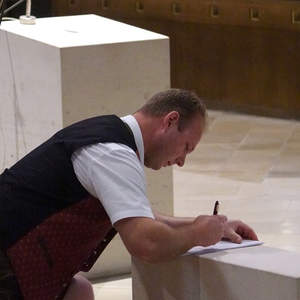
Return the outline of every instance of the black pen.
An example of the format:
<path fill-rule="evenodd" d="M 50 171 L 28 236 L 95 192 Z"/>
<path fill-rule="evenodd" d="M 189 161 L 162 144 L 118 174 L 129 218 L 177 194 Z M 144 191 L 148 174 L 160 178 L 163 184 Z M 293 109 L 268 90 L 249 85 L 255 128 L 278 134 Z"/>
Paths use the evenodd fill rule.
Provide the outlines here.
<path fill-rule="evenodd" d="M 214 206 L 213 215 L 217 215 L 219 211 L 219 203 L 220 202 L 216 201 Z"/>

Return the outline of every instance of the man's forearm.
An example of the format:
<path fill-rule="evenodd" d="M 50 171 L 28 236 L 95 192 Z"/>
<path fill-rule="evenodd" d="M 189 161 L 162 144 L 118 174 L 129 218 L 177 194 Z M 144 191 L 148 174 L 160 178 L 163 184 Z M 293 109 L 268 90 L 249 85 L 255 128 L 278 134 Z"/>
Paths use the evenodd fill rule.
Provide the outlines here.
<path fill-rule="evenodd" d="M 173 228 L 177 228 L 191 224 L 193 222 L 194 218 L 188 217 L 175 217 L 171 216 L 158 212 L 154 211 L 153 213 L 155 217 L 156 220 L 164 223 Z"/>
<path fill-rule="evenodd" d="M 184 253 L 194 246 L 209 246 L 221 240 L 224 230 L 224 225 L 227 220 L 225 216 L 220 215 L 214 216 L 199 216 L 195 219 L 183 218 L 176 218 L 160 214 L 155 214 L 158 219 L 154 220 L 146 217 L 126 218 L 117 221 L 114 225 L 116 229 L 119 233 L 127 249 L 131 255 L 141 260 L 152 263 L 165 261 Z"/>

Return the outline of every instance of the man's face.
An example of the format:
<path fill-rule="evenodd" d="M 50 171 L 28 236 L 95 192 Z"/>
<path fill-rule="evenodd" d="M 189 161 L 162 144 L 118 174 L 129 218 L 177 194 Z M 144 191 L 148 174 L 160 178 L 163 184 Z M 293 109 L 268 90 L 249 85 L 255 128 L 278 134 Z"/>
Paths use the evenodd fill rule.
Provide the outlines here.
<path fill-rule="evenodd" d="M 161 129 L 154 138 L 152 145 L 145 155 L 145 166 L 153 169 L 158 170 L 162 167 L 170 166 L 176 164 L 181 167 L 184 165 L 187 154 L 191 153 L 195 148 L 199 142 L 202 136 L 204 128 L 203 119 L 201 116 L 196 116 L 184 130 L 180 131 L 178 129 L 179 116 L 177 112 L 172 112 L 165 118 Z"/>

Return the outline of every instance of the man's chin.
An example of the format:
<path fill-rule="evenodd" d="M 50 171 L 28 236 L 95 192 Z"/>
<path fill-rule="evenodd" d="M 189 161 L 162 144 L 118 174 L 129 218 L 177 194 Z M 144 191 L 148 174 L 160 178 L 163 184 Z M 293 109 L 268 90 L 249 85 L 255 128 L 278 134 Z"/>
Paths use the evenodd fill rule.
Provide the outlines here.
<path fill-rule="evenodd" d="M 152 168 L 152 169 L 156 171 L 161 169 L 161 168 L 165 166 L 156 166 Z"/>
<path fill-rule="evenodd" d="M 160 170 L 162 168 L 166 166 L 163 165 L 157 165 L 153 166 L 150 168 L 156 171 Z"/>
<path fill-rule="evenodd" d="M 160 165 L 156 164 L 157 165 L 147 165 L 145 164 L 146 167 L 156 171 L 162 169 L 160 168 L 168 167 L 169 165 L 169 163 L 164 163 Z"/>

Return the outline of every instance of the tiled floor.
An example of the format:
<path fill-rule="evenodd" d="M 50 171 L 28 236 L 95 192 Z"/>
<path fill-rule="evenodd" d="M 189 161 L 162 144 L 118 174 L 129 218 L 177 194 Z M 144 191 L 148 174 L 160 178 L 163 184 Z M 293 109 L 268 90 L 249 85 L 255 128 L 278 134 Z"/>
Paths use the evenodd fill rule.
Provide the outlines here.
<path fill-rule="evenodd" d="M 128 275 L 120 276 L 104 279 L 106 280 L 95 281 L 93 282 L 93 286 L 95 298 L 95 300 L 132 300 L 132 292 L 131 283 L 132 283 L 131 279 L 130 274 Z"/>
<path fill-rule="evenodd" d="M 174 167 L 174 207 L 176 216 L 195 216 L 199 214 L 211 214 L 215 199 L 220 201 L 220 213 L 227 215 L 231 219 L 239 218 L 253 227 L 262 241 L 269 246 L 300 252 L 300 122 L 251 116 L 210 111 L 208 129 L 197 148 L 187 160 L 183 168 Z M 130 277 L 120 278 L 111 278 L 106 281 L 94 285 L 96 300 L 120 299 L 124 300 L 131 299 L 131 282 Z"/>

